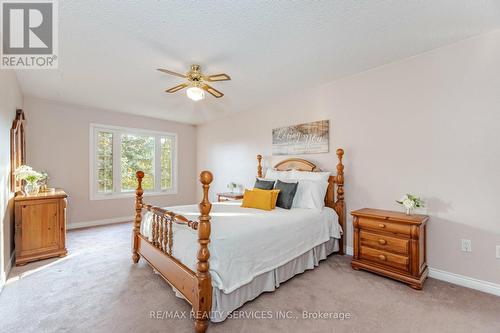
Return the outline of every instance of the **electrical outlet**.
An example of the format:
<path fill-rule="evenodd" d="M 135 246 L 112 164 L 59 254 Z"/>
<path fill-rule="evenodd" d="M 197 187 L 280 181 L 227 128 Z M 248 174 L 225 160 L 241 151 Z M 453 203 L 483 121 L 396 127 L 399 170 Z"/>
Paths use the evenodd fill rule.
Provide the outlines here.
<path fill-rule="evenodd" d="M 461 239 L 461 251 L 464 252 L 472 252 L 472 249 L 471 240 L 465 239 Z"/>
<path fill-rule="evenodd" d="M 499 259 L 500 259 L 500 245 L 496 245 L 496 258 Z"/>

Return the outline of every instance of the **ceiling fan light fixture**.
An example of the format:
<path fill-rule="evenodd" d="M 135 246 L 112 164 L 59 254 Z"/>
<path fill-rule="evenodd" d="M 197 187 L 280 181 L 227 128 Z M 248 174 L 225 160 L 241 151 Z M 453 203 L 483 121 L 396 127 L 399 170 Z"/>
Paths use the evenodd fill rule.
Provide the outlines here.
<path fill-rule="evenodd" d="M 205 97 L 205 92 L 201 88 L 193 86 L 187 89 L 186 92 L 187 97 L 194 101 L 198 101 L 204 99 Z"/>
<path fill-rule="evenodd" d="M 208 82 L 226 81 L 231 80 L 230 76 L 225 73 L 221 73 L 210 75 L 205 75 L 202 73 L 199 65 L 193 64 L 190 71 L 185 74 L 182 74 L 158 67 L 158 71 L 171 75 L 187 79 L 187 82 L 174 86 L 164 91 L 168 93 L 175 93 L 187 87 L 186 93 L 189 98 L 194 101 L 198 101 L 205 98 L 205 93 L 208 93 L 216 98 L 220 98 L 225 95 L 207 83 Z"/>

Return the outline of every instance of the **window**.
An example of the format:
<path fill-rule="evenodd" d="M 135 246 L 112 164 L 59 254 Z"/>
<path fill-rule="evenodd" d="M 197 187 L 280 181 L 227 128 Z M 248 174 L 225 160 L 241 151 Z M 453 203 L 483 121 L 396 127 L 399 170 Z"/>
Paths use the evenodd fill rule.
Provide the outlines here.
<path fill-rule="evenodd" d="M 176 134 L 159 132 L 137 129 L 91 124 L 90 143 L 90 164 L 90 179 L 91 187 L 90 196 L 91 200 L 109 199 L 134 196 L 137 185 L 136 171 L 141 170 L 145 174 L 142 185 L 146 195 L 172 194 L 176 192 Z"/>
<path fill-rule="evenodd" d="M 112 171 L 113 163 L 113 134 L 109 132 L 102 131 L 98 132 L 97 145 L 97 164 L 98 176 L 97 178 L 98 192 L 104 192 L 102 193 L 113 191 L 113 169 Z"/>

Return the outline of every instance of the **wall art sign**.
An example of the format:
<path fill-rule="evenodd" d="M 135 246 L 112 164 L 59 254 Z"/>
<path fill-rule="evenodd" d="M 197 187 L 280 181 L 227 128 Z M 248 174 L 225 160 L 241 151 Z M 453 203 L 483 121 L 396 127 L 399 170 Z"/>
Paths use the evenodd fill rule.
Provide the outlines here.
<path fill-rule="evenodd" d="M 321 120 L 323 121 L 318 121 L 280 128 L 276 128 L 272 130 L 272 151 L 273 155 L 293 155 L 304 154 L 329 153 L 329 120 Z"/>

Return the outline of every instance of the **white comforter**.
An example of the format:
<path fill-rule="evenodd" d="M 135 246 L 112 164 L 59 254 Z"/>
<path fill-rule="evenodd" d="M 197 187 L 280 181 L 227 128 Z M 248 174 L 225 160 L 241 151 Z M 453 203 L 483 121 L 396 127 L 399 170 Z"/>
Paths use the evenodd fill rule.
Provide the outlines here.
<path fill-rule="evenodd" d="M 321 210 L 295 208 L 288 210 L 279 208 L 269 211 L 240 207 L 241 202 L 234 201 L 219 203 L 214 203 L 211 212 L 211 241 L 209 245 L 210 255 L 210 270 L 212 277 L 212 284 L 226 293 L 230 293 L 241 286 L 251 282 L 256 276 L 274 269 L 288 262 L 316 246 L 329 240 L 330 236 L 339 239 L 342 231 L 338 221 L 338 217 L 333 209 L 326 207 Z M 194 271 L 196 266 L 196 257 L 199 246 L 197 240 L 197 232 L 185 226 L 174 224 L 173 243 L 173 251 L 172 255 Z M 194 220 L 198 220 L 199 212 L 197 205 L 185 205 L 165 208 Z M 144 214 L 141 226 L 141 233 L 151 239 L 151 213 Z"/>

